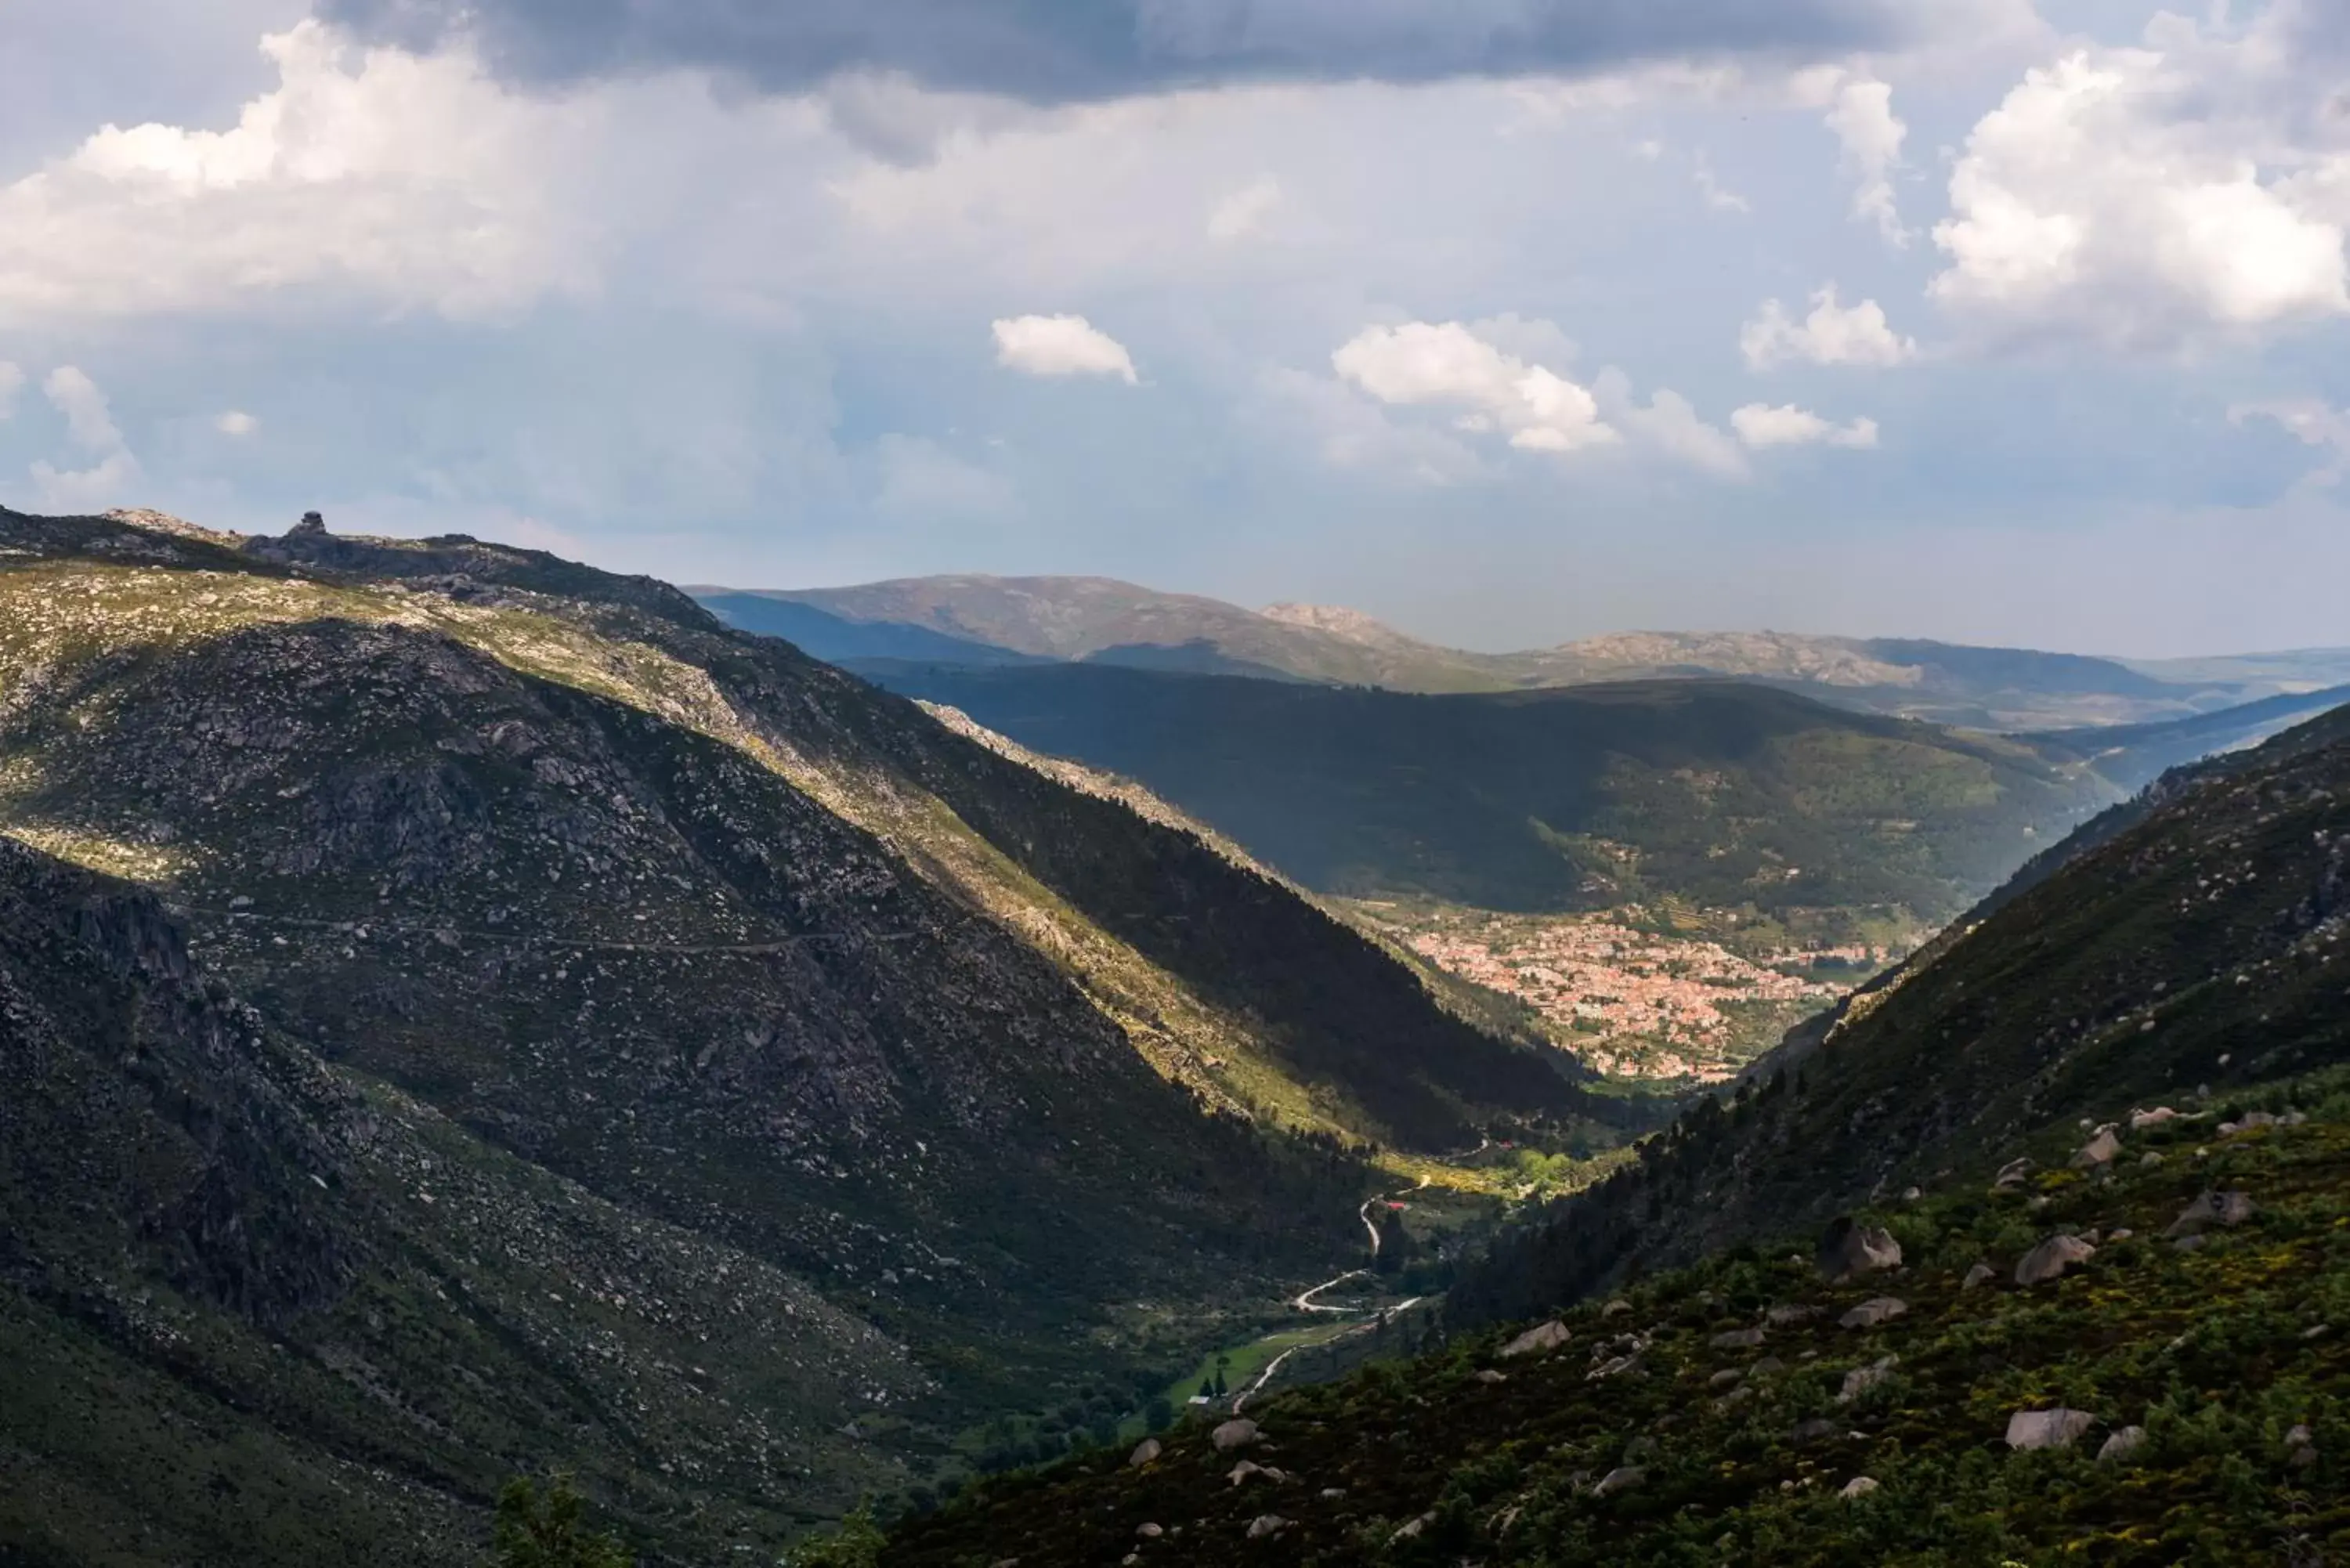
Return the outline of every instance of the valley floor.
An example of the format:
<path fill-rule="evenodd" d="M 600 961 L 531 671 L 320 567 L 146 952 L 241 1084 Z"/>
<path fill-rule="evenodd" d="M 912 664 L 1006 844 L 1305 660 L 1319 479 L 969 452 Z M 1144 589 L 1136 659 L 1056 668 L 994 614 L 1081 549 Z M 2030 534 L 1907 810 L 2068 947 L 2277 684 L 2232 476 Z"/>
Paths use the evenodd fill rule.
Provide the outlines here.
<path fill-rule="evenodd" d="M 1867 1563 L 1873 1564 L 2326 1563 L 2350 1549 L 2350 1074 L 2187 1106 L 2188 1115 L 2135 1130 L 2118 1106 L 2120 1151 L 2101 1167 L 2068 1163 L 2085 1131 L 2031 1147 L 2039 1164 L 2003 1188 L 1971 1179 L 1876 1216 L 1901 1243 L 1902 1264 L 1838 1283 L 1820 1281 L 1806 1244 L 1740 1250 L 1565 1313 L 1530 1347 L 1516 1325 L 1461 1339 L 1443 1353 L 1252 1405 L 1253 1431 L 1185 1424 L 1144 1464 L 1117 1453 L 989 1483 L 951 1511 L 903 1525 L 884 1560 L 914 1568 L 1016 1559 L 1026 1568 L 1115 1562 L 1418 1564 Z M 2036 1279 L 2028 1260 L 2071 1255 L 2060 1274 Z"/>

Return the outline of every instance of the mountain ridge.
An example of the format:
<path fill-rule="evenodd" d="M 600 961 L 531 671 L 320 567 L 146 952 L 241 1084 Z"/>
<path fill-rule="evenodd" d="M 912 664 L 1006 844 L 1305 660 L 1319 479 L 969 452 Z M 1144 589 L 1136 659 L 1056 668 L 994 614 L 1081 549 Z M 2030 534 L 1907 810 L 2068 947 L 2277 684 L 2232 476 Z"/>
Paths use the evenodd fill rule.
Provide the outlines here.
<path fill-rule="evenodd" d="M 964 575 L 802 590 L 692 589 L 698 596 L 738 607 L 787 602 L 832 616 L 837 626 L 802 625 L 817 657 L 951 657 L 949 650 L 907 644 L 880 650 L 872 642 L 884 628 L 949 637 L 981 651 L 991 648 L 1032 658 L 1130 662 L 1135 647 L 1192 648 L 1191 668 L 1431 692 L 1493 691 L 1681 675 L 1732 676 L 1789 684 L 1848 706 L 1982 728 L 2022 730 L 2171 718 L 2311 686 L 2350 681 L 2350 649 L 2163 662 L 1952 644 L 1924 639 L 1758 632 L 1626 632 L 1511 653 L 1480 653 L 1429 643 L 1346 607 L 1286 603 L 1254 611 L 1201 595 L 1171 594 L 1111 578 Z"/>

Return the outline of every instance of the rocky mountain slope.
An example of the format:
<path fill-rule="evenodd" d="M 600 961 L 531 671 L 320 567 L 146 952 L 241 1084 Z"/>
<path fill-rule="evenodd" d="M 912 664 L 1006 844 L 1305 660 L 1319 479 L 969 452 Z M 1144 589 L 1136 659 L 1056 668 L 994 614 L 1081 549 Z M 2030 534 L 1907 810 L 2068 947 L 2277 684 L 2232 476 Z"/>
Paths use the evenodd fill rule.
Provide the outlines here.
<path fill-rule="evenodd" d="M 2350 680 L 2350 650 L 2152 663 L 1900 639 L 1861 639 L 1781 633 L 1623 633 L 1520 652 L 1488 654 L 1449 649 L 1409 637 L 1355 609 L 1287 603 L 1255 611 L 1200 596 L 1170 594 L 1107 578 L 960 576 L 901 579 L 840 588 L 794 590 L 694 589 L 729 624 L 790 638 L 820 659 L 889 658 L 975 663 L 1078 660 L 1434 692 L 1488 691 L 1661 678 L 1728 677 L 1782 685 L 1845 707 L 1997 731 L 2152 722 Z"/>
<path fill-rule="evenodd" d="M 1261 1403 L 1237 1426 L 1187 1425 L 1152 1452 L 1106 1456 L 985 1484 L 942 1513 L 901 1524 L 887 1560 L 903 1564 L 1132 1560 L 1399 1563 L 1965 1563 L 2324 1561 L 2350 1545 L 2340 1474 L 2350 1442 L 2350 712 L 2338 712 L 2179 779 L 2096 830 L 1858 1007 L 1804 1061 L 1694 1112 L 1605 1185 L 1573 1199 L 1451 1293 L 1447 1350 Z"/>
<path fill-rule="evenodd" d="M 206 994 L 234 997 L 320 1096 L 402 1107 L 431 1147 L 401 1166 L 403 1224 L 490 1214 L 509 1229 L 443 1241 L 461 1259 L 430 1283 L 485 1318 L 401 1340 L 423 1304 L 366 1299 L 384 1259 L 421 1246 L 375 1214 L 316 1219 L 329 1269 L 271 1327 L 300 1376 L 255 1476 L 217 1488 L 223 1540 L 260 1505 L 238 1489 L 348 1457 L 319 1390 L 349 1383 L 473 1444 L 402 1464 L 442 1521 L 470 1517 L 498 1466 L 576 1462 L 664 1553 L 695 1557 L 718 1538 L 769 1543 L 987 1409 L 1032 1408 L 1054 1389 L 1156 1386 L 1238 1301 L 1274 1299 L 1352 1257 L 1372 1147 L 1440 1151 L 1496 1117 L 1565 1122 L 1613 1112 L 1576 1090 L 1556 1060 L 1464 1024 L 1380 949 L 1183 831 L 1045 779 L 783 644 L 729 633 L 674 589 L 471 540 L 237 539 L 151 517 L 45 519 L 0 513 L 0 832 L 51 857 L 152 888 Z M 0 1534 L 10 1545 L 136 1508 L 109 1489 L 140 1453 L 173 1454 L 183 1372 L 216 1400 L 235 1390 L 105 1317 L 27 1330 L 145 1390 L 99 1452 L 66 1442 L 54 1407 L 0 1401 L 0 1441 L 57 1472 L 7 1497 Z M 746 1351 L 722 1371 L 706 1362 L 754 1306 L 837 1340 L 804 1380 Z M 435 1401 L 520 1397 L 500 1355 L 562 1381 L 575 1403 L 537 1427 L 472 1429 Z M 625 1268 L 577 1260 L 556 1215 L 576 1202 L 622 1247 L 673 1249 Z M 238 1168 L 248 1178 L 336 1195 L 339 1172 L 259 1148 Z M 660 1324 L 552 1353 L 528 1336 L 605 1310 Z M 161 1255 L 119 1260 L 117 1291 L 185 1290 Z M 238 1302 L 198 1297 L 186 1320 L 236 1345 Z M 200 1201 L 207 1224 L 234 1230 L 251 1199 L 233 1186 Z M 150 1544 L 124 1561 L 224 1561 L 211 1546 Z M 23 1207 L 54 1199 L 63 1168 L 20 1172 Z M 645 1422 L 706 1423 L 719 1460 Z M 57 1277 L 58 1251 L 40 1241 L 17 1274 Z M 401 1347 L 349 1342 L 348 1314 Z M 764 1422 L 765 1448 L 732 1435 L 735 1420 Z"/>
<path fill-rule="evenodd" d="M 480 1540 L 479 1511 L 514 1469 L 559 1454 L 664 1561 L 705 1561 L 741 1540 L 775 1540 L 838 1493 L 893 1481 L 903 1467 L 840 1434 L 852 1422 L 919 1406 L 934 1389 L 903 1347 L 754 1251 L 616 1203 L 503 1152 L 410 1095 L 326 1063 L 206 972 L 157 898 L 0 839 L 0 1559 L 14 1563 L 411 1563 L 469 1561 Z"/>
<path fill-rule="evenodd" d="M 2002 739 L 1846 711 L 1762 686 L 1689 680 L 1447 697 L 1066 665 L 1016 670 L 863 661 L 853 668 L 893 690 L 955 707 L 1026 746 L 1134 778 L 1309 887 L 1362 897 L 1423 896 L 1481 908 L 1523 910 L 1597 909 L 1668 896 L 1727 909 L 1897 906 L 1909 918 L 1937 921 L 1961 909 L 2033 851 L 2119 794 L 2091 772 Z"/>

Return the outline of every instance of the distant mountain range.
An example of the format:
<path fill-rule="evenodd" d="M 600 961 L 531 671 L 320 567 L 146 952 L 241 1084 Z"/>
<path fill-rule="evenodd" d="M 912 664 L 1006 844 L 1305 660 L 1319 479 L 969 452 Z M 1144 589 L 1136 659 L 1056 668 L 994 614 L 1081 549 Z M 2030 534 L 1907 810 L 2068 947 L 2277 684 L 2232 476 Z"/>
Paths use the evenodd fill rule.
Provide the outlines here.
<path fill-rule="evenodd" d="M 1493 691 L 1668 677 L 1723 676 L 1791 687 L 1843 707 L 1981 729 L 2022 730 L 2156 722 L 2350 681 L 2350 649 L 2163 661 L 2139 661 L 1899 639 L 1858 639 L 1774 633 L 1625 633 L 1522 652 L 1490 654 L 1444 648 L 1412 638 L 1356 610 L 1295 603 L 1259 610 L 1099 577 L 947 576 L 802 590 L 691 589 L 711 610 L 739 628 L 785 637 L 822 659 L 889 659 L 1000 664 L 1038 660 L 1103 663 L 1437 693 Z"/>

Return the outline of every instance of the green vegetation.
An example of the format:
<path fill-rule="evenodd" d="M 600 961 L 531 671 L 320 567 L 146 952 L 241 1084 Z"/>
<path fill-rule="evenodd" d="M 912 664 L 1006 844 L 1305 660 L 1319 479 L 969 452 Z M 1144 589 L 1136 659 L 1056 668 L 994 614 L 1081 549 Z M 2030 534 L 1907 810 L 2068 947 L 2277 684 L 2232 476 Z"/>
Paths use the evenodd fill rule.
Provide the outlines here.
<path fill-rule="evenodd" d="M 1180 1428 L 1156 1462 L 1133 1468 L 1118 1452 L 983 1484 L 947 1511 L 901 1525 L 888 1557 L 910 1568 L 959 1568 L 1014 1554 L 1037 1568 L 1099 1563 L 1139 1548 L 1142 1560 L 1393 1564 L 1674 1564 L 1695 1562 L 1926 1564 L 2314 1561 L 2350 1546 L 2350 1509 L 2340 1483 L 2350 1425 L 2350 1075 L 2338 1070 L 2203 1106 L 2194 1118 L 2132 1134 L 2110 1175 L 2064 1168 L 2077 1133 L 2033 1143 L 2044 1172 L 2011 1189 L 1966 1179 L 1915 1203 L 1861 1213 L 1901 1241 L 1902 1268 L 1834 1284 L 1816 1277 L 1806 1237 L 1739 1249 L 1558 1315 L 1568 1341 L 1546 1354 L 1502 1355 L 1520 1324 L 1462 1335 L 1440 1352 L 1253 1406 L 1263 1441 L 1218 1453 L 1202 1421 Z M 2199 1193 L 2247 1191 L 2258 1212 L 2183 1252 L 2168 1232 Z M 2085 1412 L 2092 1424 L 2069 1448 L 2018 1453 L 2004 1441 L 2012 1415 L 2058 1407 Z M 2012 1276 L 2021 1255 L 2055 1234 L 2085 1238 L 2094 1252 L 2054 1281 L 2020 1287 Z M 2221 1137 L 2217 1127 L 2249 1110 L 2309 1107 L 2310 1122 Z M 1891 1295 L 1908 1310 L 1874 1328 L 1839 1325 L 1856 1305 Z M 2106 1440 L 2130 1427 L 2145 1435 L 2126 1460 L 2097 1458 Z M 1247 1532 L 1267 1515 L 1287 1521 L 1256 1541 Z M 1986 1262 L 1997 1277 L 1970 1287 L 1967 1273 Z M 1274 1470 L 1227 1479 L 1241 1459 Z"/>
<path fill-rule="evenodd" d="M 858 666 L 889 688 L 957 708 L 1024 745 L 1133 778 L 1309 888 L 1345 896 L 1419 898 L 1511 911 L 1595 909 L 1669 899 L 1794 920 L 1814 910 L 1894 908 L 1908 921 L 1939 921 L 1991 888 L 2033 849 L 2119 794 L 2091 774 L 2066 770 L 2020 742 L 1838 710 L 1765 687 L 1687 680 L 1452 698 L 1079 666 L 983 670 L 936 665 Z"/>
<path fill-rule="evenodd" d="M 1127 1467 L 1114 1455 L 984 1483 L 941 1513 L 901 1522 L 890 1555 L 913 1568 L 995 1562 L 1021 1518 L 1062 1521 L 1019 1553 L 1032 1566 L 1100 1561 L 1107 1552 L 1316 1563 L 1882 1563 L 1925 1568 L 1981 1563 L 2324 1561 L 2350 1545 L 2341 1469 L 2350 1432 L 2350 711 L 2171 780 L 2141 805 L 2084 831 L 2070 859 L 2034 868 L 1968 929 L 1938 941 L 1823 1028 L 1796 1036 L 1726 1099 L 1704 1101 L 1609 1177 L 1496 1247 L 1449 1293 L 1447 1348 L 1254 1406 L 1263 1441 L 1216 1452 L 1204 1423 L 1181 1428 L 1155 1463 Z M 1811 1239 L 1836 1215 L 1891 1232 L 1898 1266 L 1831 1281 L 1814 1269 Z M 2071 1446 L 2021 1450 L 2007 1440 L 2016 1416 L 2079 1411 Z M 1503 1355 L 1528 1322 L 1555 1317 L 1563 1345 Z M 2047 1247 L 2070 1252 L 2055 1275 L 2023 1268 Z"/>
<path fill-rule="evenodd" d="M 1362 1197 L 1494 1119 L 1611 1142 L 1637 1113 L 1587 1097 L 1548 1054 L 1469 1027 L 1371 941 L 1180 830 L 1063 786 L 788 649 L 726 632 L 671 589 L 472 541 L 239 540 L 159 524 L 3 515 L 0 535 L 0 988 L 12 1035 L 0 1083 L 0 1449 L 32 1457 L 0 1487 L 0 1550 L 134 1564 L 452 1562 L 482 1541 L 502 1477 L 560 1465 L 630 1542 L 663 1561 L 775 1552 L 862 1495 L 922 1497 L 972 1426 L 1107 1397 L 1111 1428 L 1246 1317 L 1358 1257 Z"/>
<path fill-rule="evenodd" d="M 634 1560 L 616 1536 L 591 1531 L 585 1521 L 585 1502 L 566 1474 L 552 1476 L 543 1495 L 527 1477 L 510 1480 L 499 1494 L 493 1523 L 494 1568 L 631 1568 Z"/>

